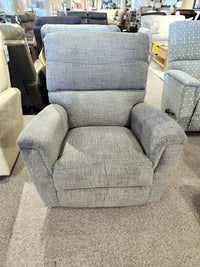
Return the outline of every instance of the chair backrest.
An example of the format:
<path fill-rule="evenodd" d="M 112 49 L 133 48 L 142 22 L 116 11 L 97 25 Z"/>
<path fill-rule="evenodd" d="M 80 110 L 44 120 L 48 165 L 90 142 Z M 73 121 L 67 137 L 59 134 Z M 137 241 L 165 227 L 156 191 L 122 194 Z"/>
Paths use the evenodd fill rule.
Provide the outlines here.
<path fill-rule="evenodd" d="M 107 13 L 105 12 L 88 12 L 87 14 L 88 20 L 88 24 L 104 24 L 104 25 L 108 24 L 107 15 Z"/>
<path fill-rule="evenodd" d="M 43 26 L 42 25 L 41 32 L 42 40 L 44 40 L 45 36 L 50 33 L 59 31 L 76 32 L 95 32 L 100 31 L 105 32 L 103 31 L 110 32 L 121 32 L 120 28 L 118 26 L 114 25 L 87 25 L 83 24 L 77 25 L 65 25 L 57 24 L 55 25 L 47 24 Z"/>
<path fill-rule="evenodd" d="M 177 21 L 170 25 L 169 36 L 168 49 L 167 66 L 167 70 L 174 69 L 181 70 L 186 72 L 196 78 L 200 80 L 200 21 L 190 21 L 187 20 L 183 21 Z"/>
<path fill-rule="evenodd" d="M 38 78 L 27 43 L 24 38 L 22 27 L 16 24 L 0 24 L 0 29 L 5 39 L 5 44 L 7 45 L 9 54 L 9 63 L 8 63 L 10 75 L 11 83 L 12 87 L 18 88 L 21 92 L 23 110 L 26 112 L 30 109 L 36 108 L 38 112 L 45 106 L 44 103 L 46 100 L 47 90 L 45 93 L 45 87 L 41 88 L 41 85 Z"/>
<path fill-rule="evenodd" d="M 33 29 L 35 18 L 35 14 L 32 12 L 26 12 L 22 15 L 18 15 L 18 19 L 23 29 L 24 27 L 25 35 L 28 41 L 33 41 Z"/>
<path fill-rule="evenodd" d="M 180 15 L 175 16 L 169 15 L 164 16 L 162 15 L 151 15 L 147 16 L 142 16 L 141 21 L 141 27 L 147 28 L 150 29 L 152 34 L 168 34 L 169 32 L 169 25 L 175 21 L 180 20 L 184 20 L 185 18 L 184 16 Z"/>
<path fill-rule="evenodd" d="M 45 45 L 47 68 L 47 86 L 49 93 L 50 102 L 59 104 L 65 107 L 69 116 L 69 124 L 71 128 L 80 126 L 99 125 L 108 125 L 129 126 L 130 112 L 132 107 L 137 103 L 144 101 L 148 67 L 148 53 L 149 43 L 148 36 L 142 33 L 130 34 L 125 34 L 118 32 L 88 32 L 55 32 L 47 35 L 45 39 Z"/>
<path fill-rule="evenodd" d="M 2 41 L 1 41 L 3 38 L 1 31 L 0 34 L 0 71 L 0 93 L 5 90 L 9 88 L 11 84 L 10 85 L 10 80 L 8 67 L 6 57 L 6 51 L 4 49 L 4 45 Z"/>
<path fill-rule="evenodd" d="M 87 24 L 87 12 L 85 11 L 68 11 L 67 14 L 67 16 L 77 16 L 81 18 L 81 24 Z"/>
<path fill-rule="evenodd" d="M 40 17 L 35 20 L 35 26 L 41 26 L 41 27 L 46 24 L 80 24 L 81 22 L 79 17 L 75 17 L 67 16 L 66 17 L 62 16 L 47 16 L 43 17 Z"/>
<path fill-rule="evenodd" d="M 68 16 L 47 16 L 45 17 L 40 17 L 35 20 L 35 25 L 33 28 L 34 35 L 37 43 L 37 47 L 38 53 L 39 54 L 41 50 L 43 45 L 41 35 L 41 27 L 46 24 L 81 24 L 81 19 L 78 17 L 72 16 L 74 17 Z"/>
<path fill-rule="evenodd" d="M 19 88 L 22 94 L 27 94 L 25 86 L 24 81 L 35 81 L 36 79 L 36 73 L 31 56 L 29 50 L 28 46 L 24 38 L 22 27 L 16 24 L 0 24 L 0 30 L 3 34 L 5 41 L 6 46 L 7 44 L 10 59 L 9 62 L 9 69 L 12 88 L 13 87 Z"/>

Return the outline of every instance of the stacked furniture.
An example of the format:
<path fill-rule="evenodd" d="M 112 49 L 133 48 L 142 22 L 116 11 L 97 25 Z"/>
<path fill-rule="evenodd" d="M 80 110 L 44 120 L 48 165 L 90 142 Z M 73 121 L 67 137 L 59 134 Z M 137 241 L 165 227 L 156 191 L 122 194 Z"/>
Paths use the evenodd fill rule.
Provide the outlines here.
<path fill-rule="evenodd" d="M 16 141 L 20 132 L 22 131 L 23 127 L 23 120 L 21 104 L 21 96 L 20 91 L 16 88 L 11 88 L 8 68 L 7 61 L 4 50 L 4 45 L 2 41 L 2 34 L 0 31 L 0 176 L 5 176 L 9 175 L 12 169 L 17 157 L 19 150 L 16 144 Z"/>
<path fill-rule="evenodd" d="M 33 29 L 35 18 L 35 14 L 32 12 L 24 12 L 24 14 L 22 15 L 18 15 L 17 18 L 18 22 L 20 25 L 24 30 L 25 35 L 28 42 L 33 42 L 33 38 L 34 34 L 33 33 Z M 17 23 L 15 16 L 7 15 L 6 14 L 3 18 L 6 23 L 8 20 L 13 23 Z"/>
<path fill-rule="evenodd" d="M 127 13 L 125 10 L 117 10 L 119 9 L 115 10 L 115 11 L 114 15 L 112 19 L 110 18 L 108 22 L 108 24 L 113 24 L 119 26 L 122 30 L 125 25 L 125 21 L 126 21 L 125 17 Z"/>
<path fill-rule="evenodd" d="M 46 24 L 81 24 L 81 19 L 77 16 L 47 16 L 45 17 L 40 17 L 35 20 L 35 24 L 33 28 L 33 29 L 37 44 L 37 48 L 38 54 L 39 54 L 42 48 L 42 42 L 41 35 L 40 31 L 42 26 Z"/>
<path fill-rule="evenodd" d="M 48 34 L 45 38 L 45 46 L 47 65 L 47 85 L 51 104 L 34 117 L 20 135 L 17 142 L 23 159 L 31 177 L 43 201 L 47 206 L 84 207 L 105 207 L 128 206 L 142 204 L 160 199 L 178 159 L 186 137 L 180 126 L 165 114 L 144 103 L 144 99 L 148 68 L 149 40 L 146 34 L 125 34 L 118 32 L 65 32 L 61 31 Z"/>
<path fill-rule="evenodd" d="M 142 16 L 141 21 L 141 27 L 139 30 L 139 32 L 141 32 L 145 33 L 149 35 L 150 43 L 154 41 L 167 41 L 168 39 L 169 29 L 169 25 L 174 22 L 180 20 L 184 20 L 185 18 L 184 16 L 180 15 L 175 16 L 173 15 L 164 15 L 166 16 L 160 15 L 150 15 L 146 16 Z"/>
<path fill-rule="evenodd" d="M 164 80 L 162 100 L 162 110 L 173 114 L 173 118 L 180 124 L 185 131 L 200 131 L 200 52 L 200 21 L 180 21 L 174 23 L 170 26 L 168 48 L 167 67 L 167 72 L 165 73 Z"/>
<path fill-rule="evenodd" d="M 46 88 L 46 84 L 45 71 L 43 67 L 39 68 L 36 72 L 26 40 L 24 38 L 22 27 L 16 24 L 6 24 L 2 23 L 4 24 L 0 24 L 0 30 L 4 36 L 5 42 L 8 48 L 9 56 L 9 63 L 8 63 L 10 75 L 11 83 L 12 86 L 17 88 L 21 91 L 23 112 L 26 113 L 36 113 L 44 108 L 48 103 L 48 96 Z"/>

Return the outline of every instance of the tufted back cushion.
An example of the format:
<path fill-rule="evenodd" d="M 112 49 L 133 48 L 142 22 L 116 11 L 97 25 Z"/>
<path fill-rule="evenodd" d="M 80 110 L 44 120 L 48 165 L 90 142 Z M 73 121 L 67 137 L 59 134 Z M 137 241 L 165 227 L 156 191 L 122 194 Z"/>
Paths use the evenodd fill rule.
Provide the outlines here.
<path fill-rule="evenodd" d="M 167 69 L 176 69 L 184 71 L 196 78 L 200 80 L 200 21 L 192 21 L 184 20 L 186 21 L 181 21 L 171 24 L 169 32 L 168 54 L 167 65 Z"/>
<path fill-rule="evenodd" d="M 147 77 L 148 63 L 148 37 L 144 34 L 126 34 L 115 32 L 82 32 L 78 33 L 74 32 L 55 32 L 47 35 L 45 39 L 45 45 L 47 69 L 47 87 L 49 91 L 50 102 L 63 105 L 67 110 L 69 117 L 70 127 L 74 127 L 92 125 L 127 125 L 129 121 L 129 117 L 132 106 L 139 102 L 143 102 L 145 91 Z"/>

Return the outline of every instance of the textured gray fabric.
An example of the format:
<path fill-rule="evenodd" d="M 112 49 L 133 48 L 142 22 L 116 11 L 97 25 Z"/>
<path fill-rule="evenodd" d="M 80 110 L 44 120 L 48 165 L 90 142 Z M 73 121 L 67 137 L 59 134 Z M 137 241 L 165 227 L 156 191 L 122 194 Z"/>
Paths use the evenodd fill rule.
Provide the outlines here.
<path fill-rule="evenodd" d="M 154 173 L 153 180 L 153 185 L 152 185 L 150 194 L 148 198 L 148 202 L 159 200 L 167 185 L 170 177 L 179 159 L 183 146 L 179 144 L 168 144 L 164 149 L 159 161 L 159 163 L 156 168 Z"/>
<path fill-rule="evenodd" d="M 154 108 L 150 106 L 145 103 L 141 103 L 134 106 L 132 110 L 131 117 L 131 128 L 134 134 L 142 146 L 144 150 L 147 155 L 152 161 L 155 169 L 158 163 L 159 165 L 159 160 L 166 146 L 173 145 L 178 145 L 182 146 L 186 141 L 186 136 L 179 125 L 170 118 L 165 114 Z"/>
<path fill-rule="evenodd" d="M 144 34 L 130 34 L 125 35 L 122 33 L 94 32 L 93 34 L 86 32 L 81 32 L 78 34 L 74 32 L 55 32 L 47 35 L 45 39 L 45 47 L 47 63 L 47 87 L 49 91 L 66 90 L 83 90 L 132 89 L 130 90 L 139 89 L 144 90 L 146 85 L 148 62 L 148 37 Z"/>
<path fill-rule="evenodd" d="M 41 29 L 41 35 L 43 40 L 47 34 L 60 31 L 80 32 L 86 32 L 84 31 L 91 32 L 101 31 L 112 32 L 121 32 L 119 28 L 115 25 L 90 25 L 78 24 L 72 25 L 58 24 L 52 25 L 54 24 L 45 24 Z"/>
<path fill-rule="evenodd" d="M 102 188 L 84 189 L 74 190 L 58 191 L 57 195 L 61 206 L 68 207 L 91 207 L 89 208 L 96 207 L 119 207 L 146 204 L 150 189 L 149 187 L 130 187 L 128 188 Z"/>
<path fill-rule="evenodd" d="M 99 33 L 84 33 L 59 32 L 48 34 L 45 39 L 47 60 L 47 80 L 50 99 L 56 105 L 50 105 L 32 120 L 19 137 L 18 142 L 23 158 L 37 189 L 46 205 L 53 206 L 82 207 L 111 207 L 136 205 L 159 199 L 166 185 L 186 138 L 181 128 L 166 115 L 143 103 L 144 98 L 147 74 L 148 46 L 148 36 L 143 34 Z M 132 132 L 127 128 L 118 126 L 130 126 L 130 118 Z M 68 131 L 69 127 L 74 128 Z"/>
<path fill-rule="evenodd" d="M 143 102 L 144 100 L 145 90 L 124 91 L 126 90 L 116 91 L 65 91 L 49 92 L 49 99 L 51 103 L 57 103 L 63 106 L 67 110 L 69 121 L 69 128 L 84 126 L 101 125 L 130 126 L 130 113 L 133 106 L 137 103 Z"/>
<path fill-rule="evenodd" d="M 68 121 L 67 114 L 65 110 L 62 106 L 54 104 L 48 106 L 44 109 L 37 115 L 36 115 L 20 134 L 18 139 L 17 144 L 20 150 L 26 150 L 33 149 L 39 151 L 44 162 L 46 166 L 50 173 L 52 173 L 53 164 L 57 159 L 59 155 L 61 146 L 64 138 L 68 130 Z M 28 159 L 24 158 L 25 162 L 30 160 Z M 31 161 L 35 160 L 32 157 Z"/>
<path fill-rule="evenodd" d="M 174 118 L 181 127 L 185 130 L 189 130 L 191 131 L 196 130 L 200 130 L 200 117 L 198 111 L 199 110 L 195 110 L 196 115 L 191 126 L 190 124 L 192 116 L 193 118 L 194 109 L 197 105 L 200 98 L 200 81 L 194 78 L 188 74 L 184 72 L 176 70 L 170 70 L 165 73 L 163 91 L 161 106 L 163 110 L 168 109 L 175 113 Z"/>
<path fill-rule="evenodd" d="M 60 205 L 57 198 L 57 194 L 53 181 L 53 179 L 50 172 L 49 171 L 46 166 L 45 161 L 41 154 L 41 150 L 37 151 L 39 150 L 35 148 L 32 149 L 28 148 L 20 148 L 20 153 L 27 169 L 32 180 L 42 200 L 46 206 L 56 207 Z M 50 152 L 53 154 L 53 151 Z"/>
<path fill-rule="evenodd" d="M 200 131 L 200 112 L 199 108 L 200 90 L 199 86 L 200 82 L 200 21 L 179 21 L 170 25 L 169 35 L 167 65 L 167 72 L 164 78 L 164 84 L 162 100 L 162 110 L 169 109 L 175 113 L 174 119 L 182 126 L 185 131 Z"/>
<path fill-rule="evenodd" d="M 55 186 L 58 191 L 70 189 L 91 188 L 123 187 L 144 186 L 148 186 L 152 184 L 153 170 L 152 162 L 144 153 L 138 142 L 129 129 L 124 127 L 113 127 L 109 126 L 105 127 L 99 126 L 94 127 L 82 127 L 73 129 L 69 131 L 64 142 L 60 156 L 54 165 L 53 178 Z"/>

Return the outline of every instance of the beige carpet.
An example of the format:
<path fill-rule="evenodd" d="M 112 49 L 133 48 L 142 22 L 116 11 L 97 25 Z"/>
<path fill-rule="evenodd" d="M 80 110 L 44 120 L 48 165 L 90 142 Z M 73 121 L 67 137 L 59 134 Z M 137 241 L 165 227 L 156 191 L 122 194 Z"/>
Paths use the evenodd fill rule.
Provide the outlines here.
<path fill-rule="evenodd" d="M 152 60 L 150 63 L 149 68 L 153 73 L 154 71 L 154 75 L 155 73 L 160 79 L 164 80 L 164 74 L 163 69 L 159 64 Z"/>
<path fill-rule="evenodd" d="M 200 141 L 200 133 L 188 134 L 188 141 L 184 148 L 182 155 L 161 201 L 147 205 L 124 208 L 92 209 L 52 209 L 44 207 L 30 179 L 20 156 L 17 161 L 11 176 L 0 181 L 0 266 L 13 267 L 63 267 L 73 266 L 77 267 L 104 266 L 177 266 L 200 266 L 200 260 Z M 149 71 L 146 102 L 153 100 L 152 104 L 160 106 L 159 102 L 162 90 L 162 81 L 153 73 Z M 31 118 L 25 117 L 27 121 Z"/>

